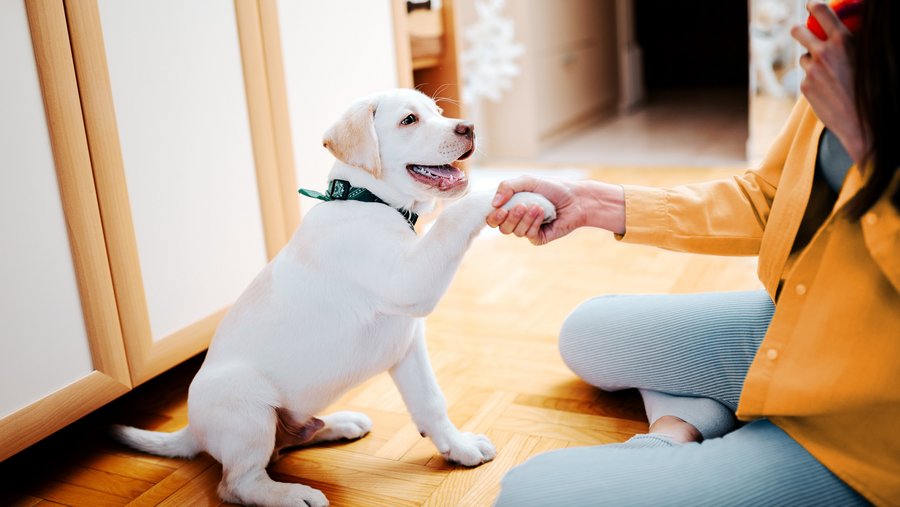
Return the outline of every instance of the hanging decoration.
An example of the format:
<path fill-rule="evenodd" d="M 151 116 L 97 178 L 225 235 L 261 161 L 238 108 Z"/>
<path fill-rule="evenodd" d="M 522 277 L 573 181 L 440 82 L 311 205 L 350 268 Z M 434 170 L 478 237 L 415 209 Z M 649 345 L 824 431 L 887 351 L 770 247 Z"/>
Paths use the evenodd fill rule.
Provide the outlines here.
<path fill-rule="evenodd" d="M 465 30 L 465 37 L 468 43 L 467 48 L 460 56 L 464 79 L 463 99 L 466 104 L 473 104 L 482 97 L 495 101 L 500 100 L 503 92 L 512 86 L 512 78 L 519 74 L 520 68 L 516 61 L 524 51 L 524 47 L 514 41 L 514 25 L 512 21 L 503 17 L 501 12 L 506 0 L 476 0 L 475 5 L 479 19 Z"/>

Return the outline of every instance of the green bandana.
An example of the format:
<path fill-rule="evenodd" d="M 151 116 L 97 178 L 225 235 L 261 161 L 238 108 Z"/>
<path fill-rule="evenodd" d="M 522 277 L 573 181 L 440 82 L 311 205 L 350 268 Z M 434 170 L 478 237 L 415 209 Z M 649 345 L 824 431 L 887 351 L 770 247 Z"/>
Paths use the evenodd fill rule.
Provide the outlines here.
<path fill-rule="evenodd" d="M 352 187 L 348 180 L 331 180 L 325 194 L 312 190 L 302 188 L 297 191 L 302 195 L 324 201 L 343 200 L 350 200 L 379 203 L 391 206 L 365 188 Z M 404 218 L 413 230 L 419 216 L 407 209 L 400 208 L 395 208 Z"/>

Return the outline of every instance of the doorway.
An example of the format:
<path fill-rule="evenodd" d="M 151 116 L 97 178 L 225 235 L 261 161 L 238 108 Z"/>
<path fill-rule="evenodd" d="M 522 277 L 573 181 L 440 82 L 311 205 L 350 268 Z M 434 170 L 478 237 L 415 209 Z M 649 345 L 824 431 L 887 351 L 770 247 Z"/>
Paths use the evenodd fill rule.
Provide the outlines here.
<path fill-rule="evenodd" d="M 749 108 L 749 11 L 747 2 L 724 2 L 720 0 L 700 0 L 693 2 L 661 2 L 657 0 L 618 0 L 617 5 L 620 58 L 620 74 L 628 79 L 620 80 L 621 106 L 619 114 L 554 147 L 541 157 L 543 162 L 631 166 L 746 166 Z"/>

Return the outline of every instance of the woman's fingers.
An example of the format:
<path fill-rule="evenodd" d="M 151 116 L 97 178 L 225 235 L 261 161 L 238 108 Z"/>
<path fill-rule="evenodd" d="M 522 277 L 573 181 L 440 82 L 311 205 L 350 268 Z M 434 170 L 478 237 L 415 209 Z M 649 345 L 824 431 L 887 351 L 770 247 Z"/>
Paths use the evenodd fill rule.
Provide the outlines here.
<path fill-rule="evenodd" d="M 541 223 L 543 216 L 543 212 L 540 207 L 534 206 L 526 211 L 521 221 L 516 226 L 513 231 L 516 236 L 521 237 L 527 236 L 528 233 L 536 222 Z"/>
<path fill-rule="evenodd" d="M 513 234 L 518 237 L 527 237 L 534 245 L 539 245 L 546 242 L 546 238 L 542 237 L 543 213 L 543 209 L 539 206 L 533 206 L 529 208 L 522 204 L 520 204 L 508 211 L 504 209 L 498 209 L 490 213 L 487 218 L 487 223 L 492 227 L 496 227 L 504 234 Z"/>
<path fill-rule="evenodd" d="M 513 179 L 504 181 L 499 184 L 497 191 L 491 204 L 497 209 L 504 204 L 516 193 L 524 191 L 534 191 L 538 182 L 533 178 L 527 176 L 524 176 Z"/>
<path fill-rule="evenodd" d="M 525 235 L 533 244 L 540 244 L 540 233 L 543 220 L 543 210 L 536 206 L 530 211 L 535 215 L 535 219 Z"/>
<path fill-rule="evenodd" d="M 486 220 L 487 224 L 491 227 L 496 227 L 503 223 L 506 219 L 508 215 L 508 211 L 503 208 L 498 208 L 493 211 L 488 215 Z"/>
<path fill-rule="evenodd" d="M 819 23 L 828 38 L 842 34 L 847 30 L 843 25 L 836 13 L 826 4 L 822 2 L 811 1 L 807 3 L 807 8 L 810 13 Z"/>
<path fill-rule="evenodd" d="M 812 58 L 810 54 L 805 54 L 800 57 L 799 61 L 799 65 L 808 76 L 809 68 L 812 64 Z"/>
<path fill-rule="evenodd" d="M 498 208 L 507 202 L 516 192 L 511 186 L 508 182 L 504 181 L 505 182 L 501 182 L 494 197 L 492 201 L 492 205 L 496 208 Z"/>
<path fill-rule="evenodd" d="M 791 30 L 791 36 L 807 49 L 811 53 L 817 53 L 822 49 L 824 42 L 816 37 L 807 27 L 800 25 L 796 25 Z"/>
<path fill-rule="evenodd" d="M 503 223 L 500 224 L 499 229 L 503 234 L 509 234 L 513 232 L 522 220 L 526 213 L 528 208 L 521 204 L 514 207 L 510 210 L 506 219 Z"/>

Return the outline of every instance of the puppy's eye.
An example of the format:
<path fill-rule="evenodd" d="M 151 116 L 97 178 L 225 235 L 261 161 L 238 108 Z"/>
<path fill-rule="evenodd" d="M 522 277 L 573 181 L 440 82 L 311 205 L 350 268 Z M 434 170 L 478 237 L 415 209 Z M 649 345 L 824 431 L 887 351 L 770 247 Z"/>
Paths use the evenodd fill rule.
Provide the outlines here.
<path fill-rule="evenodd" d="M 409 125 L 415 123 L 417 120 L 416 116 L 412 114 L 410 114 L 401 121 L 401 125 Z"/>

